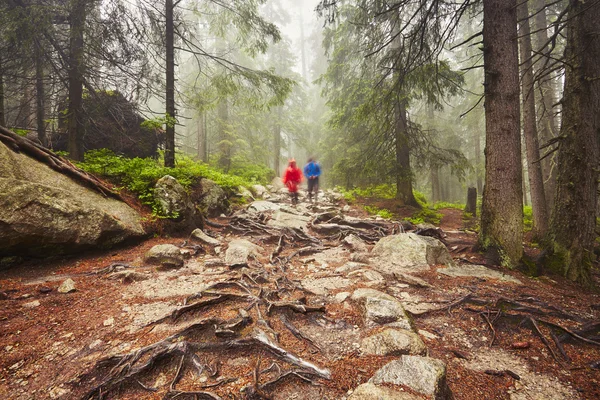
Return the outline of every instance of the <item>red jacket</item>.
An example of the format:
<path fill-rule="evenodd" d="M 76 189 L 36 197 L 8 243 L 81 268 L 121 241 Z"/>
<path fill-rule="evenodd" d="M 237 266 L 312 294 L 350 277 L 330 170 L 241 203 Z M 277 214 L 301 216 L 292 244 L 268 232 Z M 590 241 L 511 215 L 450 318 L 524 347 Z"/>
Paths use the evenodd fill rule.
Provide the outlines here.
<path fill-rule="evenodd" d="M 283 178 L 283 182 L 288 188 L 289 192 L 295 192 L 298 190 L 298 186 L 302 180 L 302 174 L 301 170 L 297 167 L 295 163 L 290 163 L 284 174 Z"/>

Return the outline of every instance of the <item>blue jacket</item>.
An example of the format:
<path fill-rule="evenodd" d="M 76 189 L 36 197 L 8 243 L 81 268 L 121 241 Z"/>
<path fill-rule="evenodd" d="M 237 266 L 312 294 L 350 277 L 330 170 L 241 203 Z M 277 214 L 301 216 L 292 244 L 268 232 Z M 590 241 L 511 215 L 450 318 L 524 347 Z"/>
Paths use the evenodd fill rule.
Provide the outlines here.
<path fill-rule="evenodd" d="M 315 162 L 309 162 L 304 168 L 304 176 L 308 178 L 313 177 L 311 176 L 319 177 L 321 173 L 321 170 L 319 164 Z"/>

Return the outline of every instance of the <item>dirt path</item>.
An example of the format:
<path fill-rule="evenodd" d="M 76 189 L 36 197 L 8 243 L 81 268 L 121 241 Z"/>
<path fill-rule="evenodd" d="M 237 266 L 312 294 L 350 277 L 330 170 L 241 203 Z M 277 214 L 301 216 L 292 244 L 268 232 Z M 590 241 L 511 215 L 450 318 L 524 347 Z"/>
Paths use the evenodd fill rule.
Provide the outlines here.
<path fill-rule="evenodd" d="M 443 210 L 444 239 L 459 270 L 436 264 L 404 275 L 386 273 L 371 250 L 379 236 L 397 232 L 401 225 L 371 219 L 366 222 L 360 211 L 341 206 L 335 201 L 324 201 L 317 207 L 290 208 L 273 197 L 278 208 L 219 220 L 225 227 L 208 231 L 223 245 L 183 247 L 184 238 L 155 238 L 140 245 L 107 253 L 28 266 L 25 275 L 10 271 L 0 278 L 0 289 L 4 295 L 0 323 L 0 397 L 8 399 L 79 399 L 95 387 L 108 392 L 108 398 L 134 399 L 194 398 L 185 392 L 198 391 L 197 398 L 346 399 L 380 369 L 406 352 L 424 354 L 446 363 L 447 383 L 455 399 L 600 399 L 600 372 L 590 366 L 600 360 L 600 347 L 578 341 L 562 340 L 568 362 L 551 339 L 563 333 L 540 322 L 539 333 L 530 325 L 532 320 L 551 322 L 574 329 L 599 318 L 600 296 L 582 291 L 561 280 L 533 279 L 494 267 L 471 267 L 485 261 L 471 250 L 476 234 L 463 231 L 462 211 Z M 190 254 L 181 269 L 161 270 L 147 264 L 142 257 L 153 245 L 175 244 Z M 409 326 L 398 329 L 403 319 L 388 320 L 370 313 L 361 292 L 373 301 L 397 303 L 410 313 Z M 380 334 L 392 329 L 417 336 L 409 350 L 381 350 Z M 231 265 L 232 247 L 247 248 L 248 262 Z M 75 281 L 76 291 L 65 294 L 56 291 L 67 276 Z M 129 266 L 121 271 L 102 271 L 115 263 Z M 343 240 L 351 231 L 364 239 L 357 241 Z M 106 360 L 109 368 L 95 368 L 97 361 Z M 112 373 L 117 378 L 113 387 L 107 379 Z M 258 247 L 250 247 L 239 239 L 250 241 Z M 413 398 L 427 398 L 416 391 Z"/>

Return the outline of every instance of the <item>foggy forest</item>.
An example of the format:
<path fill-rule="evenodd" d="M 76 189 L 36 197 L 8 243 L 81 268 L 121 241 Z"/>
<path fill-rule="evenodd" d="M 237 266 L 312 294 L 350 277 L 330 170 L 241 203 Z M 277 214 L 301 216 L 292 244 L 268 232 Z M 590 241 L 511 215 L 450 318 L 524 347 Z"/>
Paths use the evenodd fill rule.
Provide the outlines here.
<path fill-rule="evenodd" d="M 8 399 L 348 399 L 600 399 L 600 203 L 600 0 L 0 0 L 0 305 L 0 397 Z"/>

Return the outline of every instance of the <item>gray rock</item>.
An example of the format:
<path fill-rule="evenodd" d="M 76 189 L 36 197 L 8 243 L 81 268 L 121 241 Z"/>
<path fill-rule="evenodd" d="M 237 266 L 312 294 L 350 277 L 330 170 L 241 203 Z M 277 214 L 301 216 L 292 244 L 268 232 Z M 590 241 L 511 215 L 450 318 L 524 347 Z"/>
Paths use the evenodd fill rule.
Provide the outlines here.
<path fill-rule="evenodd" d="M 155 265 L 159 265 L 165 268 L 177 268 L 183 266 L 184 262 L 184 258 L 179 248 L 173 245 L 169 244 L 162 244 L 160 245 L 155 245 L 145 254 L 144 258 L 145 262 Z"/>
<path fill-rule="evenodd" d="M 273 216 L 273 219 L 267 221 L 267 225 L 282 228 L 291 228 L 306 229 L 311 218 L 306 216 L 293 214 L 281 211 L 277 211 Z"/>
<path fill-rule="evenodd" d="M 357 270 L 348 273 L 349 277 L 360 275 L 358 276 L 362 276 L 363 280 L 366 280 L 369 286 L 377 286 L 385 284 L 385 279 L 382 274 L 376 271 L 369 269 L 361 269 Z"/>
<path fill-rule="evenodd" d="M 367 297 L 364 306 L 364 316 L 366 323 L 370 326 L 383 325 L 397 327 L 404 329 L 411 330 L 412 328 L 410 320 L 401 303 L 396 300 L 388 300 L 377 298 Z"/>
<path fill-rule="evenodd" d="M 246 188 L 242 186 L 239 186 L 237 196 L 238 196 L 247 201 L 251 201 L 255 200 L 254 196 L 251 191 Z"/>
<path fill-rule="evenodd" d="M 272 211 L 276 211 L 280 210 L 281 206 L 275 203 L 263 200 L 253 201 L 248 207 L 247 210 L 250 212 L 259 212 Z"/>
<path fill-rule="evenodd" d="M 356 253 L 352 253 L 350 257 L 350 261 L 359 263 L 368 264 L 370 261 L 370 254 L 368 253 L 362 253 L 354 252 Z"/>
<path fill-rule="evenodd" d="M 375 384 L 389 384 L 404 385 L 409 387 L 417 392 L 430 396 L 437 400 L 448 399 L 449 390 L 446 384 L 446 366 L 441 360 L 425 357 L 407 355 L 403 355 L 401 358 L 390 362 L 377 371 L 368 382 Z"/>
<path fill-rule="evenodd" d="M 421 400 L 422 398 L 411 393 L 400 391 L 384 386 L 380 386 L 370 383 L 366 383 L 357 387 L 348 398 L 348 400 Z"/>
<path fill-rule="evenodd" d="M 158 180 L 155 186 L 154 192 L 154 196 L 160 206 L 162 214 L 172 219 L 181 223 L 187 227 L 191 227 L 202 226 L 202 218 L 200 214 L 196 209 L 187 192 L 184 188 L 174 177 L 167 175 Z"/>
<path fill-rule="evenodd" d="M 437 272 L 447 276 L 456 277 L 467 277 L 488 278 L 495 279 L 506 282 L 511 282 L 517 284 L 523 284 L 520 280 L 509 275 L 504 274 L 498 271 L 493 270 L 481 265 L 459 265 L 446 268 L 439 268 Z"/>
<path fill-rule="evenodd" d="M 397 301 L 395 297 L 377 290 L 368 288 L 361 288 L 354 291 L 352 295 L 351 299 L 358 302 L 364 301 L 368 298 L 375 298 L 392 301 Z"/>
<path fill-rule="evenodd" d="M 425 236 L 421 236 L 411 233 L 403 233 L 395 235 L 389 236 L 383 238 L 378 241 L 372 250 L 373 264 L 380 272 L 391 274 L 395 272 L 404 272 L 408 270 L 424 270 L 428 269 L 430 265 L 439 264 L 454 265 L 453 261 L 446 247 L 437 239 Z"/>
<path fill-rule="evenodd" d="M 57 290 L 60 293 L 68 293 L 72 292 L 76 290 L 75 283 L 71 278 L 69 278 L 62 282 L 62 283 Z"/>
<path fill-rule="evenodd" d="M 220 215 L 220 214 L 229 212 L 229 203 L 225 191 L 216 183 L 210 179 L 202 178 L 200 182 L 200 187 L 201 185 L 199 206 L 208 216 L 213 217 Z"/>
<path fill-rule="evenodd" d="M 336 274 L 337 273 L 346 273 L 358 270 L 365 267 L 365 264 L 350 261 L 335 269 Z"/>
<path fill-rule="evenodd" d="M 367 252 L 368 250 L 367 244 L 357 236 L 353 234 L 350 234 L 343 239 L 343 243 L 345 244 L 351 249 L 357 252 Z"/>
<path fill-rule="evenodd" d="M 140 238 L 145 234 L 139 214 L 125 203 L 103 195 L 80 184 L 67 176 L 53 170 L 46 165 L 22 153 L 16 153 L 0 142 L 0 227 L 0 259 L 4 256 L 30 256 L 41 257 L 75 253 L 92 248 L 108 248 L 131 238 Z"/>
<path fill-rule="evenodd" d="M 222 243 L 218 240 L 209 236 L 204 232 L 200 229 L 196 229 L 191 233 L 191 237 L 203 243 L 213 246 L 217 246 L 221 244 Z"/>
<path fill-rule="evenodd" d="M 336 303 L 343 303 L 351 294 L 348 292 L 338 292 L 334 297 Z"/>
<path fill-rule="evenodd" d="M 416 355 L 423 355 L 427 350 L 419 335 L 411 331 L 400 329 L 393 329 L 389 328 L 375 334 L 362 340 L 361 348 L 365 354 L 386 356 L 407 354 Z"/>
<path fill-rule="evenodd" d="M 322 295 L 322 296 L 330 294 L 333 291 L 347 287 L 353 284 L 353 283 L 350 279 L 335 276 L 331 277 L 315 278 L 310 277 L 302 280 L 301 283 L 304 288 L 309 291 L 317 295 Z"/>
<path fill-rule="evenodd" d="M 254 184 L 256 185 L 252 185 L 252 189 L 256 195 L 257 197 L 261 197 L 262 198 L 267 192 L 267 188 L 259 184 Z"/>
<path fill-rule="evenodd" d="M 225 264 L 229 266 L 240 266 L 247 265 L 249 258 L 252 257 L 256 258 L 260 256 L 260 252 L 264 250 L 260 247 L 244 239 L 238 239 L 230 242 L 225 254 Z"/>

